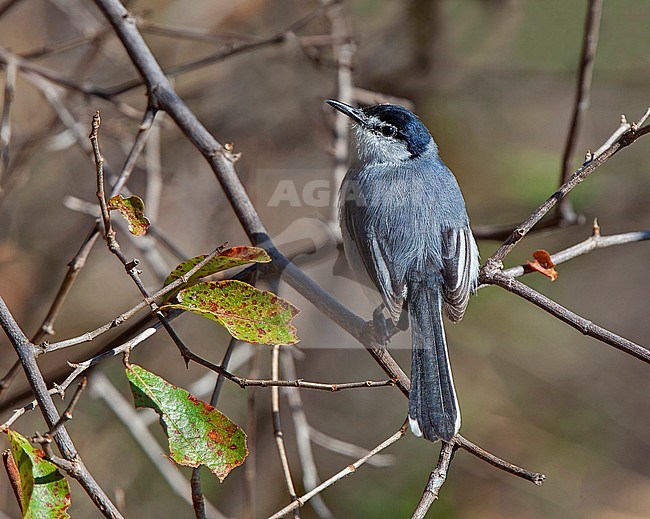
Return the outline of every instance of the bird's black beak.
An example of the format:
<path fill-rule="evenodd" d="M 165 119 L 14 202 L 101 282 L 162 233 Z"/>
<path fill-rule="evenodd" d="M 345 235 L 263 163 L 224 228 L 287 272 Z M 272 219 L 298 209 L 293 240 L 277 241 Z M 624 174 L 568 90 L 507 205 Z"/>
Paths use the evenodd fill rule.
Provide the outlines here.
<path fill-rule="evenodd" d="M 364 125 L 366 124 L 366 118 L 364 113 L 359 109 L 346 104 L 339 101 L 329 99 L 324 101 L 337 110 L 346 115 L 359 124 Z"/>

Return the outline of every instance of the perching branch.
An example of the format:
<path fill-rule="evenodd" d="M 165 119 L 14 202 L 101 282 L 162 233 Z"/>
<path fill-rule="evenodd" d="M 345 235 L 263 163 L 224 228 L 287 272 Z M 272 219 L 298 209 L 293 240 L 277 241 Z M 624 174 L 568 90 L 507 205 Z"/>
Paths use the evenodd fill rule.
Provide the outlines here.
<path fill-rule="evenodd" d="M 436 466 L 431 473 L 421 499 L 412 515 L 412 519 L 423 519 L 426 515 L 429 509 L 433 503 L 438 497 L 439 492 L 446 479 L 448 469 L 457 445 L 453 443 L 442 442 L 439 458 Z"/>

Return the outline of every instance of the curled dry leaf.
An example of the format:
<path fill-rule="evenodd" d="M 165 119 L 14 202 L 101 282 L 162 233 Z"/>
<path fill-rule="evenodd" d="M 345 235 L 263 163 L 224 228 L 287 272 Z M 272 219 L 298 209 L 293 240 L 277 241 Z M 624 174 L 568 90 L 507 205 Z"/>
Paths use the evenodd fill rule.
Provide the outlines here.
<path fill-rule="evenodd" d="M 547 277 L 552 281 L 556 280 L 558 276 L 558 272 L 553 268 L 555 265 L 551 258 L 549 253 L 545 250 L 538 250 L 533 253 L 534 262 L 527 261 L 526 265 L 531 271 L 535 271 L 540 273 Z"/>

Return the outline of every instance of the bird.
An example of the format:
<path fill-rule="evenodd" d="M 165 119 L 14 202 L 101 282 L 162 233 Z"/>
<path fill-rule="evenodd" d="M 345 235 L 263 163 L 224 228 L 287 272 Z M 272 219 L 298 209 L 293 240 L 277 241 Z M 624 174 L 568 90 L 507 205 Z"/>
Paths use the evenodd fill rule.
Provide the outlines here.
<path fill-rule="evenodd" d="M 415 435 L 429 440 L 450 442 L 459 431 L 461 419 L 449 358 L 443 322 L 443 311 L 453 323 L 462 320 L 470 297 L 478 285 L 479 253 L 472 233 L 464 199 L 455 177 L 439 156 L 437 145 L 427 128 L 413 112 L 399 105 L 383 104 L 359 108 L 329 98 L 325 102 L 351 119 L 351 138 L 352 150 L 350 164 L 339 191 L 339 216 L 345 256 L 356 279 L 367 287 L 374 287 L 370 294 L 379 304 L 373 315 L 372 323 L 387 326 L 391 324 L 400 329 L 411 328 L 412 356 L 408 416 L 410 428 Z"/>

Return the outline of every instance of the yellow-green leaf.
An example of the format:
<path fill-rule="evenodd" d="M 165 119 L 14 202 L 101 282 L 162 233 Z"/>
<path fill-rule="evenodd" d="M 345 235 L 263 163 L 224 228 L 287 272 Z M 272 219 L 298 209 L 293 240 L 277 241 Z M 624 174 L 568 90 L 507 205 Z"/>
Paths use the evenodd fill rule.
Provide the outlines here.
<path fill-rule="evenodd" d="M 295 327 L 290 322 L 300 311 L 289 302 L 270 292 L 260 290 L 248 284 L 235 280 L 226 280 L 217 282 L 202 282 L 180 291 L 177 296 L 179 303 L 165 306 L 164 308 L 176 308 L 195 313 L 215 321 L 227 328 L 233 337 L 246 342 L 258 344 L 295 344 L 298 340 Z"/>

